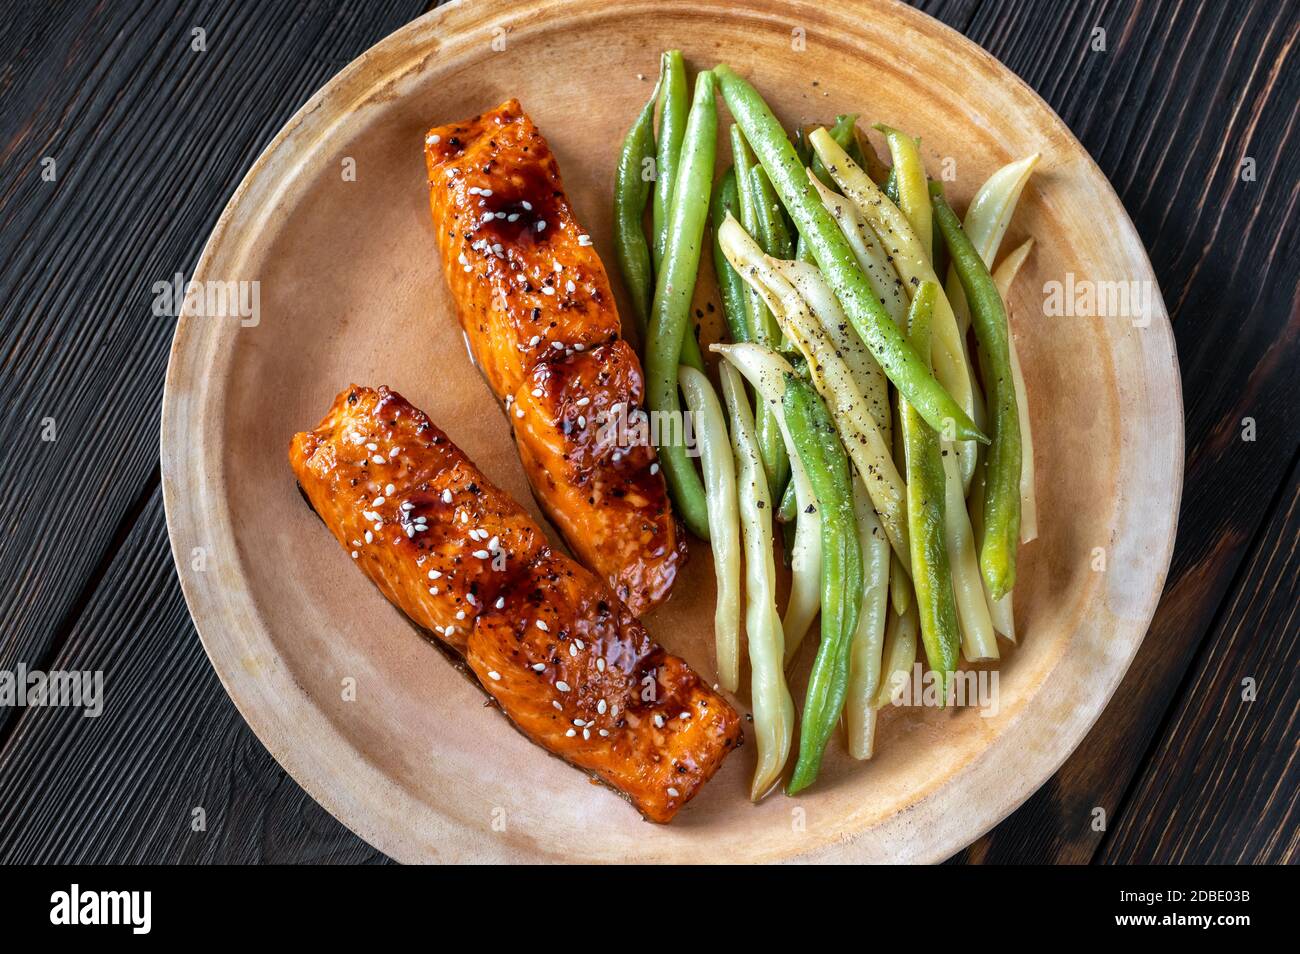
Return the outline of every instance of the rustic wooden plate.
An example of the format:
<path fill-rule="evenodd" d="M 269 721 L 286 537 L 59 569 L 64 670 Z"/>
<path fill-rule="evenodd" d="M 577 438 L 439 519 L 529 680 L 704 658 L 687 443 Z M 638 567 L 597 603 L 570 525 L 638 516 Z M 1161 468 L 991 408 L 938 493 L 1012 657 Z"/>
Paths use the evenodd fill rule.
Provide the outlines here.
<path fill-rule="evenodd" d="M 179 322 L 166 383 L 161 464 L 170 535 L 184 591 L 209 656 L 235 703 L 269 750 L 316 799 L 368 841 L 401 861 L 939 861 L 1007 815 L 1054 772 L 1099 715 L 1138 647 L 1162 589 L 1173 540 L 1182 469 L 1182 413 L 1175 349 L 1167 318 L 1140 240 L 1105 178 L 1049 107 L 990 56 L 925 15 L 892 3 L 618 0 L 477 2 L 444 6 L 387 38 L 343 71 L 297 113 L 256 162 L 217 224 L 194 275 L 199 281 L 258 281 L 257 319 L 202 317 L 191 307 Z M 1016 598 L 1022 645 L 1009 648 L 1001 665 L 999 712 L 899 709 L 885 713 L 874 761 L 854 764 L 836 742 L 817 787 L 795 800 L 777 794 L 755 807 L 744 797 L 754 754 L 743 748 L 671 827 L 645 824 L 627 804 L 525 741 L 363 578 L 298 497 L 285 454 L 291 434 L 315 423 L 346 383 L 390 384 L 429 412 L 496 482 L 533 507 L 504 422 L 466 357 L 431 236 L 421 152 L 423 130 L 518 96 L 551 141 L 576 208 L 612 271 L 610 193 L 617 144 L 652 86 L 659 50 L 678 46 L 694 69 L 726 61 L 751 79 L 790 125 L 854 110 L 920 134 L 931 171 L 956 170 L 947 190 L 960 209 L 996 166 L 1034 150 L 1043 155 L 1007 243 L 1032 233 L 1040 239 L 1011 301 L 1037 436 L 1041 539 L 1023 549 Z M 646 621 L 657 639 L 711 673 L 711 580 L 707 549 L 698 545 L 671 601 Z M 1051 283 L 1134 282 L 1147 293 L 1134 317 L 1043 316 L 1046 290 Z"/>

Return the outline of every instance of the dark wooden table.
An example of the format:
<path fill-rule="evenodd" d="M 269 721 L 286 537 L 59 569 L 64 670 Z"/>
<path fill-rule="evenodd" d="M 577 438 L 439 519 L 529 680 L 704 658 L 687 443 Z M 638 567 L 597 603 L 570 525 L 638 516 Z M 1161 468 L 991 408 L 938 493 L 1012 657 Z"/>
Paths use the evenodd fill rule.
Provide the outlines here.
<path fill-rule="evenodd" d="M 386 862 L 316 804 L 275 763 L 244 723 L 214 677 L 185 608 L 169 553 L 159 484 L 158 411 L 173 321 L 151 315 L 152 283 L 192 270 L 203 242 L 245 170 L 301 102 L 367 47 L 425 10 L 422 0 L 35 2 L 6 3 L 0 22 L 0 337 L 3 353 L 0 572 L 0 669 L 104 669 L 108 686 L 104 714 L 92 720 L 68 709 L 0 709 L 0 861 L 179 862 Z M 920 6 L 989 50 L 1035 88 L 1072 128 L 1116 186 L 1148 249 L 1176 330 L 1186 407 L 1187 471 L 1177 544 L 1168 586 L 1151 630 L 1113 702 L 1070 761 L 1021 808 L 953 860 L 979 862 L 1296 862 L 1298 853 L 1297 703 L 1300 498 L 1297 309 L 1300 73 L 1294 55 L 1300 16 L 1296 2 L 926 0 Z M 192 29 L 205 30 L 207 52 L 191 50 Z M 191 828 L 194 808 L 205 809 L 206 831 Z"/>

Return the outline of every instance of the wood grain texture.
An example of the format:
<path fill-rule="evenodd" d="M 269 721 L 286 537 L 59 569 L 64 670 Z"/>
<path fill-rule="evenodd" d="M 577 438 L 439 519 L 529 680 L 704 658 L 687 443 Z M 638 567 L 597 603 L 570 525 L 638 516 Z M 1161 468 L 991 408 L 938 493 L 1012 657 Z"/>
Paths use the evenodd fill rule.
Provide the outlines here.
<path fill-rule="evenodd" d="M 1300 689 L 1293 675 L 1300 670 L 1300 490 L 1300 457 L 1299 453 L 1248 563 L 1244 564 L 1226 612 L 1202 644 L 1173 711 L 1135 785 L 1129 803 L 1142 809 L 1125 813 L 1111 831 L 1097 859 L 1106 863 L 1294 864 L 1300 856 L 1300 767 L 1297 760 Z"/>
<path fill-rule="evenodd" d="M 160 490 L 156 488 L 68 637 L 49 661 L 50 669 L 103 671 L 105 710 L 93 719 L 71 708 L 26 708 L 0 753 L 0 859 L 33 863 L 150 862 L 370 862 L 384 859 L 325 812 L 288 778 L 252 734 L 223 691 L 192 629 L 167 545 Z"/>
<path fill-rule="evenodd" d="M 174 319 L 152 315 L 153 282 L 191 271 L 198 251 L 234 187 L 266 141 L 321 83 L 376 40 L 421 11 L 416 2 L 275 4 L 145 3 L 18 4 L 12 21 L 5 16 L 4 118 L 0 120 L 0 230 L 11 239 L 0 262 L 0 301 L 5 302 L 0 344 L 5 380 L 0 438 L 11 449 L 0 462 L 0 508 L 17 532 L 0 535 L 0 565 L 15 568 L 14 588 L 0 608 L 0 668 L 47 661 L 68 629 L 155 480 L 159 401 Z M 65 511 L 77 532 L 31 532 Z M 191 50 L 191 29 L 205 29 L 207 52 Z M 55 182 L 41 180 L 44 157 L 55 159 Z M 74 487 L 88 511 L 61 497 L 60 488 Z M 43 420 L 53 418 L 57 441 L 41 441 Z M 0 732 L 13 714 L 0 709 Z"/>
<path fill-rule="evenodd" d="M 12 532 L 0 536 L 5 582 L 0 608 L 0 666 L 77 664 L 93 634 L 99 658 L 125 658 L 144 645 L 164 648 L 147 668 L 123 670 L 142 703 L 130 720 L 47 720 L 48 713 L 0 711 L 0 860 L 370 860 L 375 854 L 305 797 L 254 739 L 210 672 L 176 586 L 156 494 L 157 407 L 172 322 L 149 315 L 152 282 L 190 269 L 222 206 L 259 149 L 308 95 L 365 47 L 423 10 L 422 2 L 16 4 L 0 22 L 0 362 L 4 381 L 0 502 Z M 1147 811 L 1139 771 L 1168 727 L 1165 715 L 1192 683 L 1187 673 L 1226 596 L 1274 585 L 1242 572 L 1294 453 L 1298 429 L 1286 378 L 1294 377 L 1298 262 L 1295 233 L 1297 81 L 1294 4 L 1158 2 L 1060 4 L 1047 0 L 925 0 L 917 6 L 974 39 L 1028 81 L 1064 118 L 1113 181 L 1144 239 L 1174 319 L 1187 409 L 1188 472 L 1171 585 L 1146 645 L 1101 723 L 1054 780 L 959 860 L 1087 861 L 1102 840 L 1088 828 L 1092 805 L 1106 805 L 1114 835 L 1103 856 L 1146 860 L 1149 844 L 1119 834 Z M 200 842 L 188 833 L 193 792 L 164 785 L 188 773 L 201 775 L 202 798 L 231 806 Z M 1269 857 L 1278 844 L 1229 819 L 1221 838 L 1244 860 Z M 1170 831 L 1159 850 L 1190 861 L 1214 858 L 1202 832 Z M 186 703 L 164 712 L 148 701 L 157 684 L 186 685 Z M 90 518 L 71 516 L 64 490 L 71 483 L 91 506 Z M 199 57 L 188 50 L 192 26 L 208 30 L 209 53 Z M 58 159 L 59 183 L 40 182 L 40 159 Z M 1087 50 L 1093 27 L 1107 29 L 1108 53 Z M 40 443 L 41 419 L 55 417 L 60 441 Z M 1247 154 L 1258 163 L 1255 182 L 1241 181 L 1238 164 Z M 1257 420 L 1257 441 L 1239 440 L 1246 415 Z M 77 786 L 63 789 L 64 766 L 76 766 Z M 1274 765 L 1278 754 L 1261 751 L 1250 764 Z M 148 810 L 123 814 L 141 791 Z"/>

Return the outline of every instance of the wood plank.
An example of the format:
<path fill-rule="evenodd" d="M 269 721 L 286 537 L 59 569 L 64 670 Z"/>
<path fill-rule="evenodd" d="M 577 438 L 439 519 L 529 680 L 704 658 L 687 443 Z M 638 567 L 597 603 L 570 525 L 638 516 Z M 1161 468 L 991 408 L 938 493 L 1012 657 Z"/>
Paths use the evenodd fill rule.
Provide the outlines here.
<path fill-rule="evenodd" d="M 5 383 L 0 431 L 0 506 L 12 531 L 0 536 L 0 565 L 7 567 L 12 587 L 0 607 L 0 669 L 43 664 L 56 650 L 156 482 L 158 407 L 174 321 L 151 315 L 152 283 L 190 271 L 215 219 L 248 166 L 293 111 L 339 68 L 423 8 L 418 0 L 276 3 L 84 3 L 17 5 L 0 26 L 0 83 L 6 107 L 0 113 L 0 301 L 4 302 L 0 357 Z M 206 53 L 191 50 L 192 28 L 206 30 Z M 55 182 L 41 180 L 45 156 L 55 159 Z M 41 440 L 47 418 L 54 421 L 56 441 Z M 0 739 L 14 713 L 0 708 Z"/>
<path fill-rule="evenodd" d="M 1300 507 L 1300 453 L 1252 557 L 1237 582 L 1225 616 L 1203 646 L 1175 712 L 1141 774 L 1124 813 L 1103 845 L 1098 860 L 1108 863 L 1209 864 L 1294 864 L 1300 857 L 1300 766 L 1297 760 L 1300 714 L 1300 687 L 1294 678 L 1300 667 Z"/>
<path fill-rule="evenodd" d="M 0 858 L 7 863 L 204 863 L 371 862 L 387 860 L 324 811 L 286 775 L 253 734 L 226 695 L 204 653 L 181 596 L 167 542 L 160 489 L 155 489 L 91 601 L 47 670 L 103 672 L 104 709 L 99 718 L 86 718 L 78 708 L 24 708 L 0 754 Z M 194 809 L 203 808 L 206 830 L 193 831 Z"/>
<path fill-rule="evenodd" d="M 1036 88 L 1070 125 L 1115 185 L 1146 243 L 1174 323 L 1184 386 L 1188 458 L 1178 541 L 1168 586 L 1147 639 L 1114 699 L 1088 737 L 1056 776 L 1005 822 L 958 857 L 969 861 L 1087 862 L 1103 837 L 1091 827 L 1093 807 L 1102 807 L 1113 822 L 1193 658 L 1254 538 L 1300 437 L 1293 390 L 1300 316 L 1296 307 L 1300 255 L 1293 223 L 1300 183 L 1295 119 L 1300 108 L 1300 72 L 1292 65 L 1298 22 L 1286 4 L 1096 3 L 1073 5 L 983 3 L 969 34 Z M 1107 53 L 1091 53 L 1087 43 L 1096 25 L 1107 30 Z M 1243 181 L 1239 164 L 1248 156 L 1256 162 L 1255 181 Z M 1255 420 L 1255 440 L 1242 440 L 1244 418 Z"/>

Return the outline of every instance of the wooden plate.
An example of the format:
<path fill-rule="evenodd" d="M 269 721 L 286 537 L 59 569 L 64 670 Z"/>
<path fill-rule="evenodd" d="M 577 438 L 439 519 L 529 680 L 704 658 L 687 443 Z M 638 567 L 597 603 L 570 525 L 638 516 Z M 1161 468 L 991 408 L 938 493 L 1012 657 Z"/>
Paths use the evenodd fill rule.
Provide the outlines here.
<path fill-rule="evenodd" d="M 927 16 L 895 4 L 625 0 L 490 2 L 454 3 L 409 24 L 355 61 L 302 108 L 256 162 L 217 224 L 194 275 L 199 281 L 258 281 L 257 322 L 187 313 L 179 322 L 168 370 L 162 428 L 162 471 L 170 535 L 184 591 L 209 656 L 231 696 L 267 748 L 317 800 L 369 842 L 401 861 L 940 861 L 1001 820 L 1050 776 L 1090 728 L 1125 671 L 1153 614 L 1170 558 L 1182 472 L 1182 410 L 1173 337 L 1144 249 L 1106 179 L 1050 108 L 993 58 Z M 947 191 L 960 209 L 995 167 L 1034 150 L 1043 154 L 1006 245 L 1032 233 L 1039 241 L 1010 302 L 1034 415 L 1042 537 L 1023 549 L 1016 598 L 1021 644 L 1004 654 L 998 713 L 902 709 L 886 712 L 873 761 L 854 764 L 836 741 L 819 783 L 797 800 L 777 794 L 755 807 L 745 797 L 754 751 L 743 748 L 671 827 L 646 824 L 627 804 L 525 741 L 363 578 L 299 498 L 285 455 L 291 434 L 314 424 L 346 383 L 390 384 L 432 415 L 493 480 L 533 507 L 505 423 L 466 357 L 431 235 L 421 151 L 423 131 L 518 96 L 551 141 L 575 206 L 613 274 L 610 190 L 617 145 L 652 86 L 660 49 L 682 47 L 692 69 L 725 61 L 751 78 L 788 125 L 854 111 L 919 133 L 931 172 L 956 171 Z M 698 545 L 671 601 L 646 620 L 655 637 L 711 673 L 711 578 L 707 549 Z M 1134 282 L 1146 293 L 1136 317 L 1043 316 L 1047 283 Z"/>

